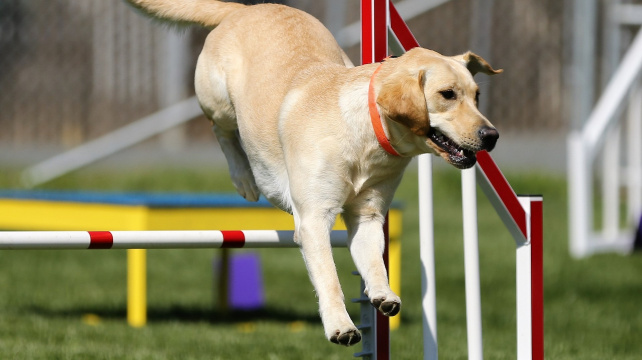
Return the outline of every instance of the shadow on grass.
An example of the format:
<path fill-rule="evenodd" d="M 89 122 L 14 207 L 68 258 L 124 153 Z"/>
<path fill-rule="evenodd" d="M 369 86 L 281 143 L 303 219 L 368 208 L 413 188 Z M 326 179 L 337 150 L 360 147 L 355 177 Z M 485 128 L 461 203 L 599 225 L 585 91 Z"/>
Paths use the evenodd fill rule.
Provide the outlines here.
<path fill-rule="evenodd" d="M 177 322 L 209 322 L 215 324 L 232 324 L 253 321 L 268 321 L 288 323 L 298 321 L 313 324 L 320 324 L 320 318 L 317 312 L 298 312 L 288 309 L 270 307 L 254 310 L 235 310 L 223 311 L 200 307 L 176 306 L 168 307 L 148 307 L 147 312 L 147 323 Z M 127 319 L 127 311 L 125 307 L 110 308 L 78 307 L 71 309 L 54 309 L 38 306 L 25 307 L 24 312 L 52 318 L 77 318 L 88 314 L 92 314 L 104 319 Z"/>
<path fill-rule="evenodd" d="M 147 312 L 147 323 L 163 323 L 172 322 L 195 323 L 208 322 L 214 324 L 234 324 L 257 321 L 266 321 L 287 323 L 298 322 L 303 322 L 314 325 L 322 323 L 319 314 L 315 312 L 298 312 L 293 310 L 268 306 L 257 310 L 231 310 L 227 311 L 215 310 L 210 308 L 181 306 L 171 306 L 167 307 L 148 307 Z M 125 307 L 108 308 L 84 307 L 75 307 L 71 309 L 55 309 L 38 306 L 23 307 L 23 313 L 29 313 L 49 318 L 79 318 L 89 314 L 95 315 L 103 319 L 118 320 L 126 321 L 127 311 Z M 400 313 L 402 323 L 407 324 L 416 323 L 419 319 Z M 349 313 L 356 324 L 359 320 L 359 314 Z"/>

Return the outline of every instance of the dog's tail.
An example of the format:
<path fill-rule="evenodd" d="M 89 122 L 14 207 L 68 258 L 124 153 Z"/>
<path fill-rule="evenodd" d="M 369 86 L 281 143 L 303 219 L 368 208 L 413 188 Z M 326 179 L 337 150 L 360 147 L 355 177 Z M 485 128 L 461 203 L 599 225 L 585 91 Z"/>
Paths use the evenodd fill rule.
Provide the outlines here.
<path fill-rule="evenodd" d="M 228 15 L 233 12 L 246 6 L 238 3 L 229 3 L 213 0 L 126 0 L 127 2 L 151 16 L 158 19 L 175 23 L 184 23 L 201 25 L 207 28 L 214 28 Z"/>

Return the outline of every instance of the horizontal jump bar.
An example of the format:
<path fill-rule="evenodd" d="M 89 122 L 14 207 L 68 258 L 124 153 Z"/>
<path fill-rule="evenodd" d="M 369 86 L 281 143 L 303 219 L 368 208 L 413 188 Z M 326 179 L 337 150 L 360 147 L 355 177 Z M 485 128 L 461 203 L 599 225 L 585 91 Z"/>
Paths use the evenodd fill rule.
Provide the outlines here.
<path fill-rule="evenodd" d="M 31 249 L 35 250 L 54 249 L 168 249 L 191 248 L 295 248 L 300 246 L 293 241 L 294 231 L 260 230 L 219 231 L 215 230 L 200 231 L 193 230 L 189 231 L 8 231 L 0 232 L 0 250 L 24 250 Z M 331 231 L 331 244 L 335 247 L 347 247 L 347 231 Z"/>

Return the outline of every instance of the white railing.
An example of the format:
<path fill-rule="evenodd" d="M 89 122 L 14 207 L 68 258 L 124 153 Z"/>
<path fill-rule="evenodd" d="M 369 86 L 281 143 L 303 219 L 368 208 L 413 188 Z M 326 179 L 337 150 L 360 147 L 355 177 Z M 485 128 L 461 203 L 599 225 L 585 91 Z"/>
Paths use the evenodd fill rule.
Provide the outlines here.
<path fill-rule="evenodd" d="M 196 97 L 190 97 L 147 116 L 100 137 L 34 165 L 24 170 L 21 175 L 22 184 L 27 188 L 31 188 L 93 163 L 144 141 L 156 135 L 161 134 L 202 114 L 201 110 Z"/>
<path fill-rule="evenodd" d="M 639 75 L 642 69 L 642 32 L 638 32 L 616 71 L 607 85 L 589 117 L 580 130 L 572 131 L 568 138 L 568 148 L 569 232 L 569 248 L 572 255 L 579 258 L 600 252 L 613 252 L 629 253 L 633 247 L 634 236 L 631 229 L 636 226 L 642 212 L 642 111 L 640 105 L 642 98 L 642 88 L 639 79 Z M 602 192 L 603 196 L 602 229 L 600 233 L 594 231 L 593 213 L 594 199 L 594 172 L 597 158 L 602 153 Z M 621 166 L 621 127 L 619 123 L 627 98 L 630 103 L 626 126 L 626 167 Z M 627 229 L 620 229 L 620 185 L 626 186 L 627 220 Z"/>

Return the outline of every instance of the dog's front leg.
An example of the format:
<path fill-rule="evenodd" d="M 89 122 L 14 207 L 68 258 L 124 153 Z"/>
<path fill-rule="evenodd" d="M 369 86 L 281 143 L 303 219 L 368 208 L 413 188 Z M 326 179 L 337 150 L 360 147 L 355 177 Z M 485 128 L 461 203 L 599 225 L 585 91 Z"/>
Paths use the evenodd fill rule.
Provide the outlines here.
<path fill-rule="evenodd" d="M 319 301 L 319 309 L 326 336 L 331 342 L 348 346 L 358 343 L 361 339 L 361 335 L 350 318 L 345 307 L 344 296 L 340 284 L 332 254 L 330 239 L 330 231 L 337 213 L 333 211 L 322 212 L 316 211 L 300 213 L 295 210 L 295 226 L 296 230 L 295 239 L 300 245 L 304 260 L 312 283 L 316 291 Z"/>
<path fill-rule="evenodd" d="M 369 298 L 373 306 L 386 316 L 394 316 L 399 312 L 401 305 L 401 299 L 390 288 L 387 274 L 383 260 L 383 255 L 385 243 L 383 231 L 384 215 L 385 211 L 381 209 L 386 207 L 381 200 L 371 194 L 365 193 L 353 203 L 353 206 L 347 207 L 343 215 L 349 234 L 349 241 L 348 245 L 354 262 L 366 286 L 366 294 Z"/>

